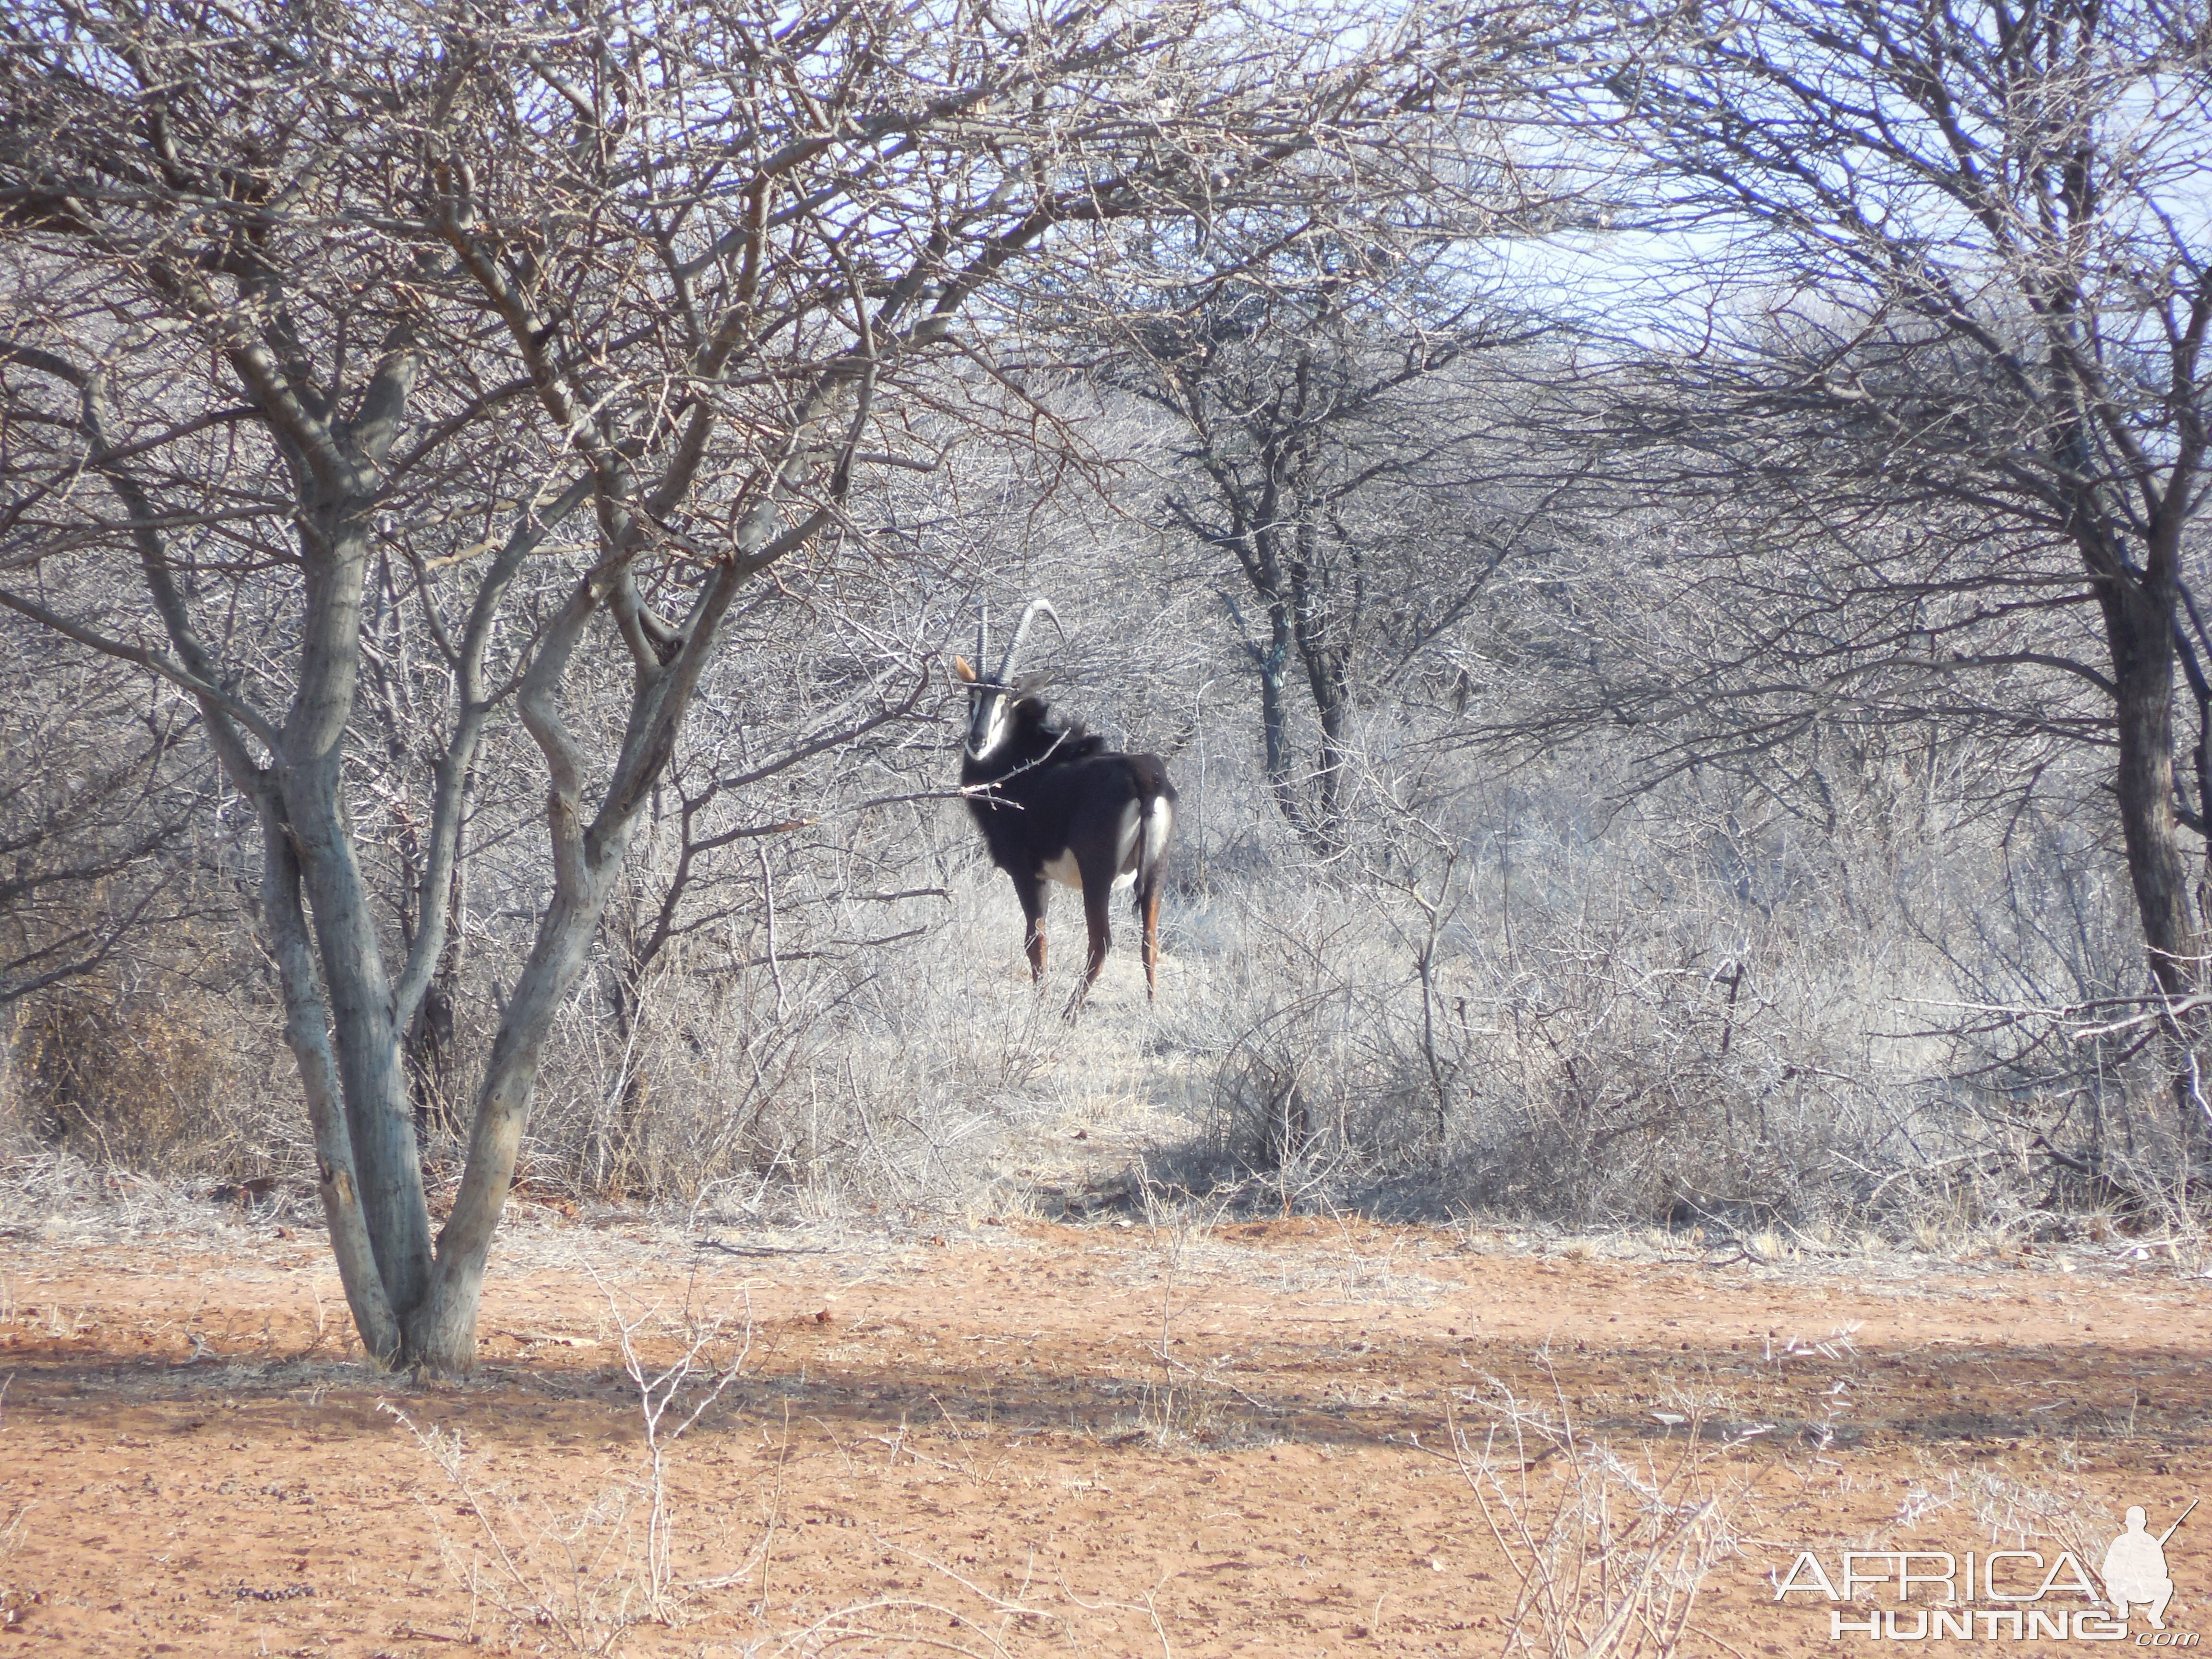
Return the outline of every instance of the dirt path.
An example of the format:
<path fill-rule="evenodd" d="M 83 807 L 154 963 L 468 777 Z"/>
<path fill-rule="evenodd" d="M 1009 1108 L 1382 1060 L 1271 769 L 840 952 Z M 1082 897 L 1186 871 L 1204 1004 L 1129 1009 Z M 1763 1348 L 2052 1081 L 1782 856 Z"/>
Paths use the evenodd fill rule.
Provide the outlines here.
<path fill-rule="evenodd" d="M 1936 1267 L 1902 1258 L 1719 1267 L 1428 1231 L 1298 1222 L 1202 1231 L 988 1225 L 940 1240 L 723 1238 L 738 1255 L 642 1224 L 607 1231 L 542 1221 L 508 1236 L 487 1308 L 483 1373 L 465 1388 L 410 1389 L 344 1361 L 345 1318 L 320 1237 L 228 1226 L 134 1238 L 50 1231 L 0 1241 L 0 1520 L 1 1654 L 444 1654 L 460 1643 L 526 1654 L 607 1643 L 635 1654 L 892 1650 L 1170 1656 L 1499 1652 L 1522 1579 L 1499 1540 L 1566 1518 L 1550 1567 L 1565 1600 L 1602 1485 L 1612 1524 L 1692 1516 L 1684 1542 L 1711 1557 L 1683 1652 L 1831 1652 L 1829 1601 L 1771 1590 L 1806 1549 L 1838 1576 L 1843 1551 L 2077 1550 L 2094 1569 L 2130 1503 L 2160 1529 L 2212 1482 L 2210 1282 L 2196 1260 L 2125 1245 Z M 751 1344 L 738 1378 L 668 1455 L 656 1597 L 647 1449 L 612 1310 L 635 1323 L 643 1358 L 664 1365 L 714 1316 Z M 2173 1632 L 2212 1631 L 2212 1508 L 2169 1543 Z M 1575 1448 L 1497 1436 L 1510 1400 L 1575 1427 Z M 2011 1638 L 2000 1602 L 1988 1645 L 2021 1653 L 2112 1650 Z M 1498 1472 L 1486 1517 L 1456 1443 Z M 1893 1585 L 1857 1585 L 1866 1619 L 1899 1610 Z M 2086 1608 L 2062 1586 L 2033 1607 Z"/>

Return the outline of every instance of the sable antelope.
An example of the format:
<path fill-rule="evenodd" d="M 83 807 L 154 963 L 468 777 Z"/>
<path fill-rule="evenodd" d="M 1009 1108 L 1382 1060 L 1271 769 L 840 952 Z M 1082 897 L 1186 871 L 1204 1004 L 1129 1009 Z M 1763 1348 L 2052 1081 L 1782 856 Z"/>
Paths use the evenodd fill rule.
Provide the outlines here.
<path fill-rule="evenodd" d="M 1149 999 L 1157 994 L 1159 903 L 1176 795 L 1158 756 L 1115 752 L 1077 723 L 1052 720 L 1043 702 L 1017 689 L 1012 678 L 1034 620 L 1040 612 L 1060 626 L 1051 605 L 1039 598 L 1026 607 L 994 678 L 986 679 L 963 658 L 955 658 L 954 672 L 968 689 L 971 705 L 960 780 L 994 862 L 1011 877 L 1026 921 L 1025 947 L 1035 980 L 1044 976 L 1047 881 L 1076 889 L 1082 893 L 1089 934 L 1087 971 L 1068 1005 L 1072 1017 L 1101 970 L 1110 941 L 1109 907 L 1113 890 L 1133 883 Z M 985 663 L 988 633 L 979 624 L 977 663 Z"/>

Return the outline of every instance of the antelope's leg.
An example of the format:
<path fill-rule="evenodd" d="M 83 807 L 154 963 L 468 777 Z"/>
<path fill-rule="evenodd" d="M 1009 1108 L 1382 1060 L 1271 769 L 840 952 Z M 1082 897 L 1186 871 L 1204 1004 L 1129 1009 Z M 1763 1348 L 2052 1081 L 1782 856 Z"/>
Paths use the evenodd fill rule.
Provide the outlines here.
<path fill-rule="evenodd" d="M 1084 986 L 1086 992 L 1100 974 L 1110 946 L 1111 937 L 1109 916 L 1110 880 L 1087 881 L 1083 892 L 1089 939 L 1089 949 Z"/>
<path fill-rule="evenodd" d="M 1088 954 L 1085 974 L 1070 998 L 1064 1017 L 1072 1021 L 1076 1017 L 1102 969 L 1111 944 L 1109 913 L 1113 871 L 1110 863 L 1103 860 L 1079 860 L 1088 936 Z"/>
<path fill-rule="evenodd" d="M 1146 981 L 1148 1001 L 1156 1000 L 1158 953 L 1158 928 L 1161 891 L 1158 883 L 1153 883 L 1142 891 L 1139 901 L 1142 933 L 1142 959 Z"/>
<path fill-rule="evenodd" d="M 1025 918 L 1024 948 L 1031 969 L 1033 982 L 1041 981 L 1044 976 L 1046 963 L 1045 916 L 1048 890 L 1044 883 L 1034 878 L 1014 877 L 1018 897 Z"/>

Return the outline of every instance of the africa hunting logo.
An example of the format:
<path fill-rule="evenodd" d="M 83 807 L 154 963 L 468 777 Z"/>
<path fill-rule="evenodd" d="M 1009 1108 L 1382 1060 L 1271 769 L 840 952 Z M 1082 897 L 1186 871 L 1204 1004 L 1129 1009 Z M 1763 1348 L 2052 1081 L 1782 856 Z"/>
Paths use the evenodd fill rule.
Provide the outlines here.
<path fill-rule="evenodd" d="M 2152 1534 L 2144 1508 L 2132 1505 L 2125 1512 L 2124 1528 L 2107 1545 L 2094 1581 L 2075 1553 L 2063 1551 L 2047 1564 L 2041 1552 L 2022 1549 L 1973 1552 L 1856 1551 L 1840 1553 L 1841 1571 L 1832 1577 L 1815 1552 L 1802 1551 L 1777 1584 L 1775 1600 L 1808 1595 L 1854 1606 L 1828 1608 L 1828 1639 L 2019 1641 L 2037 1640 L 2127 1641 L 2146 1647 L 2194 1648 L 2200 1639 L 2196 1632 L 2168 1629 L 2165 1617 L 2175 1593 L 2165 1547 L 2197 1504 L 2194 1499 L 2162 1532 Z M 1863 1606 L 1863 1598 L 1878 1599 L 1892 1586 L 1898 1607 Z"/>

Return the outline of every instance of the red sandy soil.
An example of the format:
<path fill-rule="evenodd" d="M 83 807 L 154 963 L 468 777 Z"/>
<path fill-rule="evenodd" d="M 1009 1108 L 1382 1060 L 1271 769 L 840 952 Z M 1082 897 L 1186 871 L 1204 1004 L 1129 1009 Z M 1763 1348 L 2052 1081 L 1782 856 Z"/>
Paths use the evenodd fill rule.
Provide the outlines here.
<path fill-rule="evenodd" d="M 2132 1242 L 2011 1250 L 1971 1262 L 1876 1255 L 1769 1265 L 1727 1253 L 1298 1220 L 1202 1229 L 987 1224 L 939 1236 L 719 1234 L 722 1249 L 648 1221 L 594 1228 L 538 1213 L 507 1230 L 487 1297 L 481 1371 L 465 1385 L 419 1386 L 349 1360 L 349 1325 L 319 1233 L 237 1222 L 138 1232 L 75 1219 L 15 1227 L 0 1246 L 0 1655 L 445 1655 L 468 1644 L 501 1652 L 1225 1655 L 1505 1652 L 1527 1563 L 1500 1545 L 1604 1486 L 1613 1525 L 1651 1514 L 1641 1481 L 1684 1512 L 1705 1498 L 1708 1564 L 1680 1652 L 1753 1656 L 1833 1652 L 1826 1601 L 1772 1593 L 1802 1548 L 1838 1573 L 1841 1550 L 2101 1549 L 2132 1503 L 2160 1529 L 2212 1482 L 2206 1389 L 2212 1289 L 2197 1254 Z M 650 1463 L 617 1316 L 647 1366 L 665 1364 L 714 1317 L 750 1344 L 735 1382 L 665 1453 L 661 1591 L 649 1563 Z M 2212 1632 L 2212 1505 L 2169 1544 L 2172 1630 Z M 1508 1396 L 1573 1425 L 1576 1450 L 1496 1435 Z M 2004 1640 L 1998 1625 L 1977 1651 L 2098 1653 L 2120 1645 Z M 1603 1542 L 1575 1523 L 1554 1572 L 1583 1560 L 1593 1591 Z M 1531 1612 L 1517 1623 L 1531 1652 L 1582 1651 Z M 1895 1587 L 1859 1587 L 1866 1606 L 1895 1607 Z M 1484 1452 L 1500 1484 L 1480 1502 Z"/>

